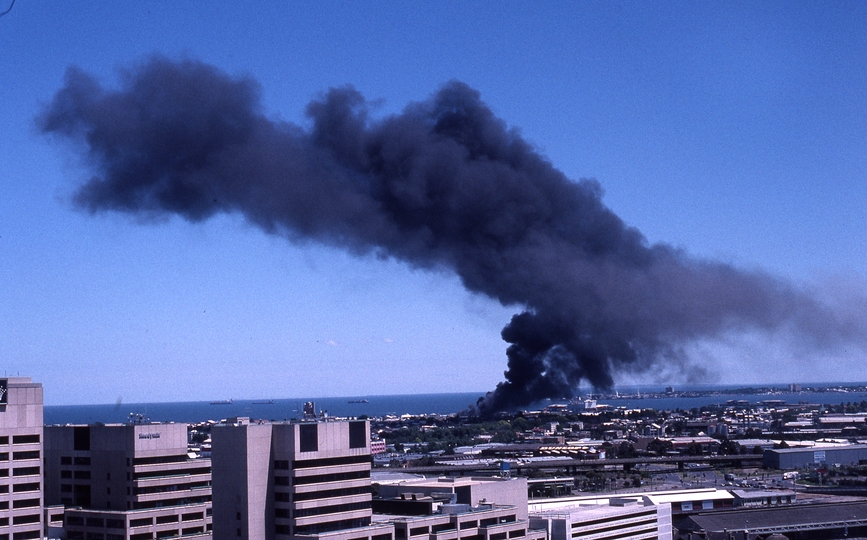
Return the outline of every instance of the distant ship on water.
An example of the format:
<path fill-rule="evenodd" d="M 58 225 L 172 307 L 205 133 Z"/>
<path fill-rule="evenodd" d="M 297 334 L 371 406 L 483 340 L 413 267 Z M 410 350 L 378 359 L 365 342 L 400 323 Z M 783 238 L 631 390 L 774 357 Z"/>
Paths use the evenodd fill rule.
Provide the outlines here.
<path fill-rule="evenodd" d="M 348 400 L 347 403 L 354 404 L 365 404 L 369 403 L 369 399 L 354 399 L 352 400 Z"/>
<path fill-rule="evenodd" d="M 265 404 L 273 404 L 275 403 L 274 399 L 269 399 L 267 400 L 256 400 L 252 401 L 252 404 L 262 405 Z"/>
<path fill-rule="evenodd" d="M 227 400 L 223 400 L 211 401 L 210 404 L 213 405 L 229 405 L 233 404 L 233 399 L 229 399 Z"/>

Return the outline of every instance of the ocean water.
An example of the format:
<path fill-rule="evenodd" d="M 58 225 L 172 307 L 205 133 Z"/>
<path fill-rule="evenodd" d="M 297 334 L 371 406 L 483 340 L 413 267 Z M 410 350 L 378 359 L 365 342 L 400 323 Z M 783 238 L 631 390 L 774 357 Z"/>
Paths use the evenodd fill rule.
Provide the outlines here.
<path fill-rule="evenodd" d="M 325 411 L 331 416 L 347 417 L 370 416 L 382 416 L 388 414 L 450 414 L 465 410 L 485 393 L 456 393 L 318 398 L 274 399 L 272 403 L 260 403 L 267 400 L 233 400 L 231 404 L 214 404 L 207 402 L 131 403 L 96 405 L 44 406 L 44 424 L 119 423 L 128 421 L 131 414 L 144 416 L 152 421 L 167 422 L 196 422 L 240 416 L 268 420 L 285 420 L 300 417 L 303 403 L 313 400 L 317 411 Z M 359 399 L 368 401 L 358 404 Z"/>
<path fill-rule="evenodd" d="M 44 406 L 44 424 L 122 423 L 129 420 L 131 415 L 140 415 L 154 422 L 180 422 L 191 423 L 240 416 L 266 420 L 286 420 L 300 417 L 303 403 L 313 400 L 317 411 L 326 411 L 329 416 L 347 417 L 395 415 L 450 414 L 468 409 L 484 392 L 454 393 L 281 399 L 267 400 L 235 400 L 230 404 L 213 404 L 208 402 L 130 403 L 88 405 Z M 861 384 L 861 391 L 839 392 L 829 391 L 819 392 L 813 391 L 745 394 L 729 393 L 735 386 L 698 386 L 678 388 L 679 391 L 695 390 L 719 392 L 713 395 L 690 397 L 636 397 L 640 393 L 662 392 L 663 387 L 621 388 L 619 392 L 632 397 L 617 399 L 599 399 L 597 403 L 626 408 L 651 408 L 659 411 L 681 409 L 685 410 L 724 403 L 731 400 L 756 404 L 766 400 L 783 400 L 789 404 L 807 403 L 834 404 L 867 400 L 867 389 L 860 383 L 842 383 L 849 387 Z M 566 402 L 554 400 L 530 405 L 526 410 L 537 410 L 549 404 Z"/>

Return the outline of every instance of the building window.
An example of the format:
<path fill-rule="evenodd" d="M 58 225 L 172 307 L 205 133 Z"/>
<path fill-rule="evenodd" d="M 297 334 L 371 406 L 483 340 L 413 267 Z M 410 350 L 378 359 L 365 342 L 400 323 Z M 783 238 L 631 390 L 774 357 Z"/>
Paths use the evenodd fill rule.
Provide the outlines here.
<path fill-rule="evenodd" d="M 40 442 L 40 437 L 37 433 L 32 435 L 14 435 L 12 440 L 14 444 L 31 444 Z"/>
<path fill-rule="evenodd" d="M 299 448 L 299 452 L 313 452 L 318 451 L 318 424 L 301 424 L 299 427 L 299 437 L 300 435 Z"/>
<path fill-rule="evenodd" d="M 40 471 L 40 467 L 21 467 L 13 469 L 13 476 L 19 476 L 38 475 Z"/>
<path fill-rule="evenodd" d="M 13 452 L 13 460 L 40 459 L 40 452 L 37 450 L 33 451 Z"/>
<path fill-rule="evenodd" d="M 351 421 L 349 424 L 349 442 L 350 448 L 364 448 L 368 445 L 367 429 L 366 422 L 362 421 Z"/>
<path fill-rule="evenodd" d="M 13 525 L 27 524 L 32 523 L 39 523 L 41 520 L 41 514 L 36 514 L 17 516 L 13 516 Z"/>
<path fill-rule="evenodd" d="M 73 449 L 76 451 L 90 451 L 90 426 L 75 426 L 73 429 Z"/>

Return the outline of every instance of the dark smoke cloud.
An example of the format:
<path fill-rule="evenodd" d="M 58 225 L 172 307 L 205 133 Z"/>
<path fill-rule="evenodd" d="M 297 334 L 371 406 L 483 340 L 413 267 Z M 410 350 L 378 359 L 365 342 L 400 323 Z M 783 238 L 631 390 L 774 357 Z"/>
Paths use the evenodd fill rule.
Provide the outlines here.
<path fill-rule="evenodd" d="M 839 320 L 833 311 L 794 286 L 766 274 L 693 258 L 665 244 L 651 245 L 603 204 L 600 186 L 593 180 L 571 181 L 482 103 L 478 92 L 459 82 L 449 82 L 427 101 L 409 104 L 400 115 L 371 119 L 365 99 L 352 87 L 333 88 L 307 106 L 310 129 L 270 119 L 262 113 L 257 83 L 247 78 L 233 78 L 211 66 L 193 60 L 177 61 L 156 57 L 123 74 L 120 90 L 107 89 L 81 70 L 70 68 L 64 85 L 38 119 L 39 129 L 77 142 L 95 176 L 78 188 L 74 201 L 89 212 L 109 210 L 152 216 L 175 214 L 196 222 L 220 212 L 237 212 L 267 232 L 298 240 L 310 239 L 357 253 L 393 257 L 414 266 L 456 272 L 467 289 L 521 309 L 501 333 L 508 345 L 506 380 L 479 402 L 484 413 L 524 405 L 541 398 L 570 396 L 583 379 L 600 389 L 611 387 L 616 372 L 645 370 L 655 365 L 684 361 L 684 346 L 741 331 L 790 332 L 819 347 L 864 341 L 864 326 L 853 319 Z"/>

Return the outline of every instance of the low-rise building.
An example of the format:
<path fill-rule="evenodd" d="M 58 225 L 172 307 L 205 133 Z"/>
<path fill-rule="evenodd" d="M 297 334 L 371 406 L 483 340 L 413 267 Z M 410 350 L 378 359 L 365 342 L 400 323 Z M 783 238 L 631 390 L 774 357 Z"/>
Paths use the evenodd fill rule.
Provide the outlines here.
<path fill-rule="evenodd" d="M 536 529 L 545 529 L 548 534 L 548 540 L 579 540 L 584 539 L 601 540 L 628 539 L 632 540 L 670 538 L 672 534 L 672 526 L 670 506 L 666 504 L 654 504 L 640 496 L 609 499 L 601 504 L 590 506 L 574 506 L 534 512 L 530 516 L 530 526 Z"/>

